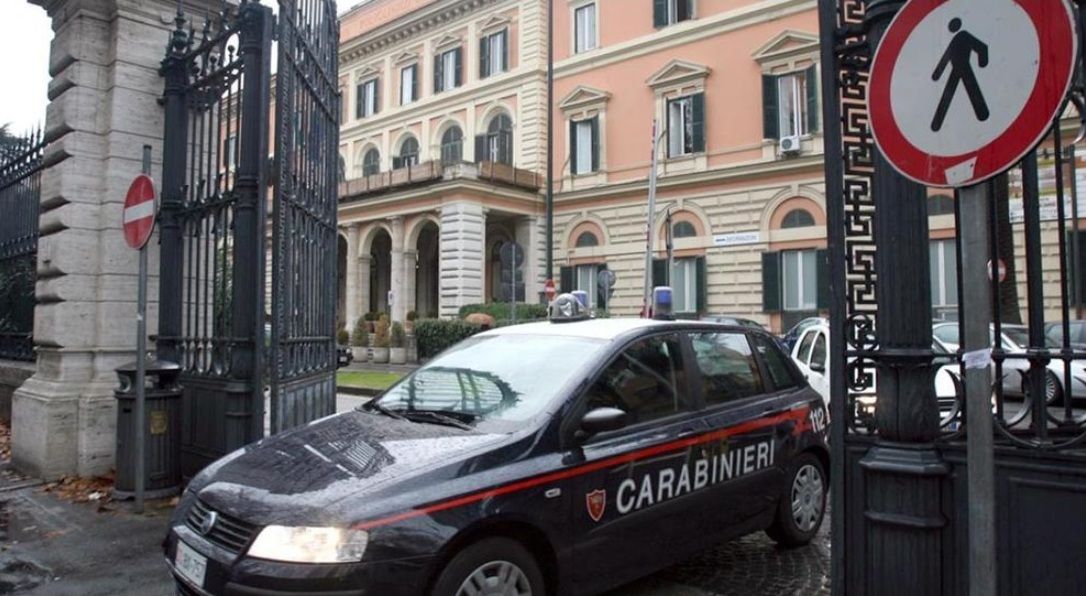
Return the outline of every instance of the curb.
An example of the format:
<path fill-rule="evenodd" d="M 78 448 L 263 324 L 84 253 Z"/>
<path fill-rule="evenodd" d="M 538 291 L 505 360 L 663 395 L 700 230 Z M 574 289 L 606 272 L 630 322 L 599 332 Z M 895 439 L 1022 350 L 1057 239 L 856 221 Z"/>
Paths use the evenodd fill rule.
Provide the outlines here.
<path fill-rule="evenodd" d="M 346 386 L 341 385 L 337 387 L 337 392 L 350 395 L 366 397 L 377 397 L 383 391 L 375 389 Z"/>

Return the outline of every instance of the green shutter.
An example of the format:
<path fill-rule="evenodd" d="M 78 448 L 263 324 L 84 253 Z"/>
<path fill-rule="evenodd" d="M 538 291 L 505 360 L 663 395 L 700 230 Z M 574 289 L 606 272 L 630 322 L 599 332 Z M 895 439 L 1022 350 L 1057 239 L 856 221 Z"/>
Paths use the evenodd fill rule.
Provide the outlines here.
<path fill-rule="evenodd" d="M 762 80 L 763 102 L 763 138 L 775 140 L 779 138 L 778 103 L 778 85 L 776 76 L 768 75 L 763 75 Z"/>
<path fill-rule="evenodd" d="M 1074 240 L 1074 231 L 1067 231 L 1066 252 L 1068 256 L 1067 270 L 1067 276 L 1070 287 L 1070 293 L 1076 305 L 1086 302 L 1086 231 L 1079 231 L 1078 251 L 1076 256 Z M 1076 296 L 1076 287 L 1078 291 Z"/>
<path fill-rule="evenodd" d="M 780 273 L 781 263 L 781 252 L 763 252 L 762 257 L 762 279 L 763 301 L 763 311 L 769 313 L 782 311 L 781 283 Z"/>
<path fill-rule="evenodd" d="M 571 292 L 575 289 L 574 274 L 574 268 L 569 266 L 560 267 L 560 287 L 559 289 L 561 293 L 567 293 Z"/>
<path fill-rule="evenodd" d="M 705 99 L 704 92 L 691 96 L 691 103 L 692 149 L 694 153 L 704 152 L 706 150 L 705 133 Z"/>
<path fill-rule="evenodd" d="M 707 270 L 706 257 L 702 256 L 696 258 L 696 306 L 698 314 L 705 314 L 707 311 Z"/>
<path fill-rule="evenodd" d="M 600 167 L 600 147 L 601 143 L 600 134 L 599 117 L 597 116 L 591 120 L 592 154 L 592 161 L 591 168 L 593 172 L 597 172 Z"/>
<path fill-rule="evenodd" d="M 488 161 L 486 153 L 486 134 L 482 135 L 477 135 L 475 138 L 475 162 L 480 163 L 484 161 Z"/>
<path fill-rule="evenodd" d="M 480 78 L 486 78 L 490 74 L 488 69 L 489 67 L 489 50 L 488 37 L 484 35 L 480 40 L 480 74 Z"/>
<path fill-rule="evenodd" d="M 817 66 L 813 65 L 807 69 L 805 74 L 807 101 L 807 112 L 808 116 L 807 133 L 813 133 L 819 131 L 819 104 Z"/>
<path fill-rule="evenodd" d="M 434 65 L 433 93 L 436 94 L 440 93 L 442 89 L 443 73 L 443 53 L 439 53 L 435 58 Z"/>
<path fill-rule="evenodd" d="M 653 12 L 654 28 L 660 28 L 665 27 L 669 24 L 668 19 L 668 0 L 653 0 Z"/>
<path fill-rule="evenodd" d="M 412 65 L 412 101 L 417 101 L 420 97 L 419 88 L 420 90 L 420 73 L 419 64 Z"/>
<path fill-rule="evenodd" d="M 667 285 L 668 275 L 668 259 L 653 259 L 652 266 L 652 286 L 655 287 Z"/>
<path fill-rule="evenodd" d="M 360 120 L 363 116 L 364 102 L 364 85 L 360 84 L 356 86 L 356 114 L 355 118 Z"/>
<path fill-rule="evenodd" d="M 458 87 L 462 85 L 463 79 L 462 70 L 463 72 L 463 48 L 458 47 L 455 51 L 454 61 L 455 67 L 454 86 Z"/>
<path fill-rule="evenodd" d="M 831 295 L 830 289 L 829 258 L 829 251 L 825 249 L 821 249 L 816 252 L 817 290 L 817 308 L 820 310 L 829 310 Z"/>
<path fill-rule="evenodd" d="M 380 102 L 380 83 L 379 79 L 374 79 L 374 107 L 373 116 L 380 112 L 381 103 Z"/>
<path fill-rule="evenodd" d="M 502 43 L 503 53 L 502 72 L 508 71 L 511 65 L 510 54 L 511 50 L 510 45 L 509 30 L 507 29 L 502 32 Z"/>
<path fill-rule="evenodd" d="M 577 154 L 577 122 L 571 119 L 569 123 L 569 130 L 570 140 L 569 144 L 570 150 L 569 160 L 570 166 L 570 174 L 572 175 L 578 173 Z"/>

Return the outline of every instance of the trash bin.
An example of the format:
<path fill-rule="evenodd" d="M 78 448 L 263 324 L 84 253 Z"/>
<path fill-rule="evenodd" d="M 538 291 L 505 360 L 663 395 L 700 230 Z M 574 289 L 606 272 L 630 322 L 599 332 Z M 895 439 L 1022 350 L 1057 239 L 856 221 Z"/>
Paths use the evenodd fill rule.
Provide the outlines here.
<path fill-rule="evenodd" d="M 156 360 L 147 363 L 145 375 L 145 403 L 146 425 L 144 429 L 145 444 L 144 459 L 144 495 L 146 499 L 163 498 L 179 494 L 181 486 L 180 447 L 181 437 L 182 391 L 179 384 L 180 366 L 175 363 Z M 116 457 L 116 475 L 113 496 L 119 499 L 135 498 L 136 429 L 135 424 L 136 396 L 136 362 L 116 369 L 120 385 L 114 394 L 117 400 Z"/>

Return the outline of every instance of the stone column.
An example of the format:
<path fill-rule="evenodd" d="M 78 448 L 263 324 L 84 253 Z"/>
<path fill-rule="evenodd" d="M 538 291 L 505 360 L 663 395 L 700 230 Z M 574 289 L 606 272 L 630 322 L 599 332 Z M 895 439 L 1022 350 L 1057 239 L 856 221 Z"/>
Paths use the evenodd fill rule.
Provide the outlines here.
<path fill-rule="evenodd" d="M 360 238 L 360 226 L 357 222 L 348 226 L 347 241 L 346 270 L 346 284 L 345 317 L 347 330 L 353 330 L 354 326 L 361 315 L 359 311 L 362 299 L 358 292 L 360 288 L 358 255 Z"/>
<path fill-rule="evenodd" d="M 357 255 L 359 309 L 360 317 L 374 310 L 374 306 L 370 301 L 370 283 L 372 263 L 373 258 L 370 253 Z"/>
<path fill-rule="evenodd" d="M 28 474 L 50 480 L 67 475 L 92 475 L 107 472 L 114 464 L 116 367 L 134 359 L 138 253 L 126 247 L 120 230 L 124 195 L 133 177 L 141 172 L 142 145 L 151 144 L 153 178 L 161 180 L 163 108 L 157 103 L 165 84 L 158 74 L 177 7 L 175 0 L 31 0 L 48 11 L 56 35 L 51 45 L 49 98 L 45 130 L 51 142 L 45 162 L 54 162 L 42 175 L 35 338 L 38 352 L 36 373 L 13 395 L 12 444 L 14 465 Z M 150 297 L 157 297 L 158 242 L 149 242 Z M 219 0 L 188 0 L 185 7 L 193 14 L 215 13 Z M 157 333 L 157 303 L 148 304 L 149 334 Z"/>
<path fill-rule="evenodd" d="M 403 252 L 403 269 L 402 273 L 403 283 L 403 299 L 405 318 L 407 312 L 416 310 L 417 274 L 417 250 L 413 247 L 407 247 Z"/>
<path fill-rule="evenodd" d="M 440 316 L 445 317 L 456 317 L 462 305 L 483 303 L 483 279 L 485 248 L 485 215 L 482 205 L 462 201 L 445 204 L 441 207 L 440 241 Z"/>
<path fill-rule="evenodd" d="M 525 260 L 523 268 L 523 272 L 525 283 L 525 303 L 535 303 L 539 301 L 543 291 L 544 275 L 545 240 L 544 219 L 540 216 L 524 216 L 517 220 L 515 229 L 516 241 L 525 251 Z"/>
<path fill-rule="evenodd" d="M 392 230 L 391 237 L 391 263 L 390 284 L 392 295 L 392 301 L 389 314 L 392 322 L 403 321 L 406 313 L 405 302 L 404 247 L 404 221 L 402 216 L 395 216 L 388 219 Z"/>

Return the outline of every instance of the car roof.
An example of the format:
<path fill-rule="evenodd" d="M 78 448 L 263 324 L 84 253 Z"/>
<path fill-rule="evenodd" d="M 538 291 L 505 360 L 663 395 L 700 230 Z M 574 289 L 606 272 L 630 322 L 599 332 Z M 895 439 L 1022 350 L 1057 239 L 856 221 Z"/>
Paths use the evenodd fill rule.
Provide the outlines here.
<path fill-rule="evenodd" d="M 729 325 L 715 324 L 711 322 L 685 321 L 668 321 L 634 318 L 607 318 L 581 321 L 554 323 L 546 321 L 501 327 L 478 334 L 478 336 L 527 335 L 537 335 L 579 337 L 606 340 L 612 340 L 631 333 L 644 330 L 665 330 L 670 328 L 681 329 L 712 326 L 746 332 L 750 329 Z"/>

